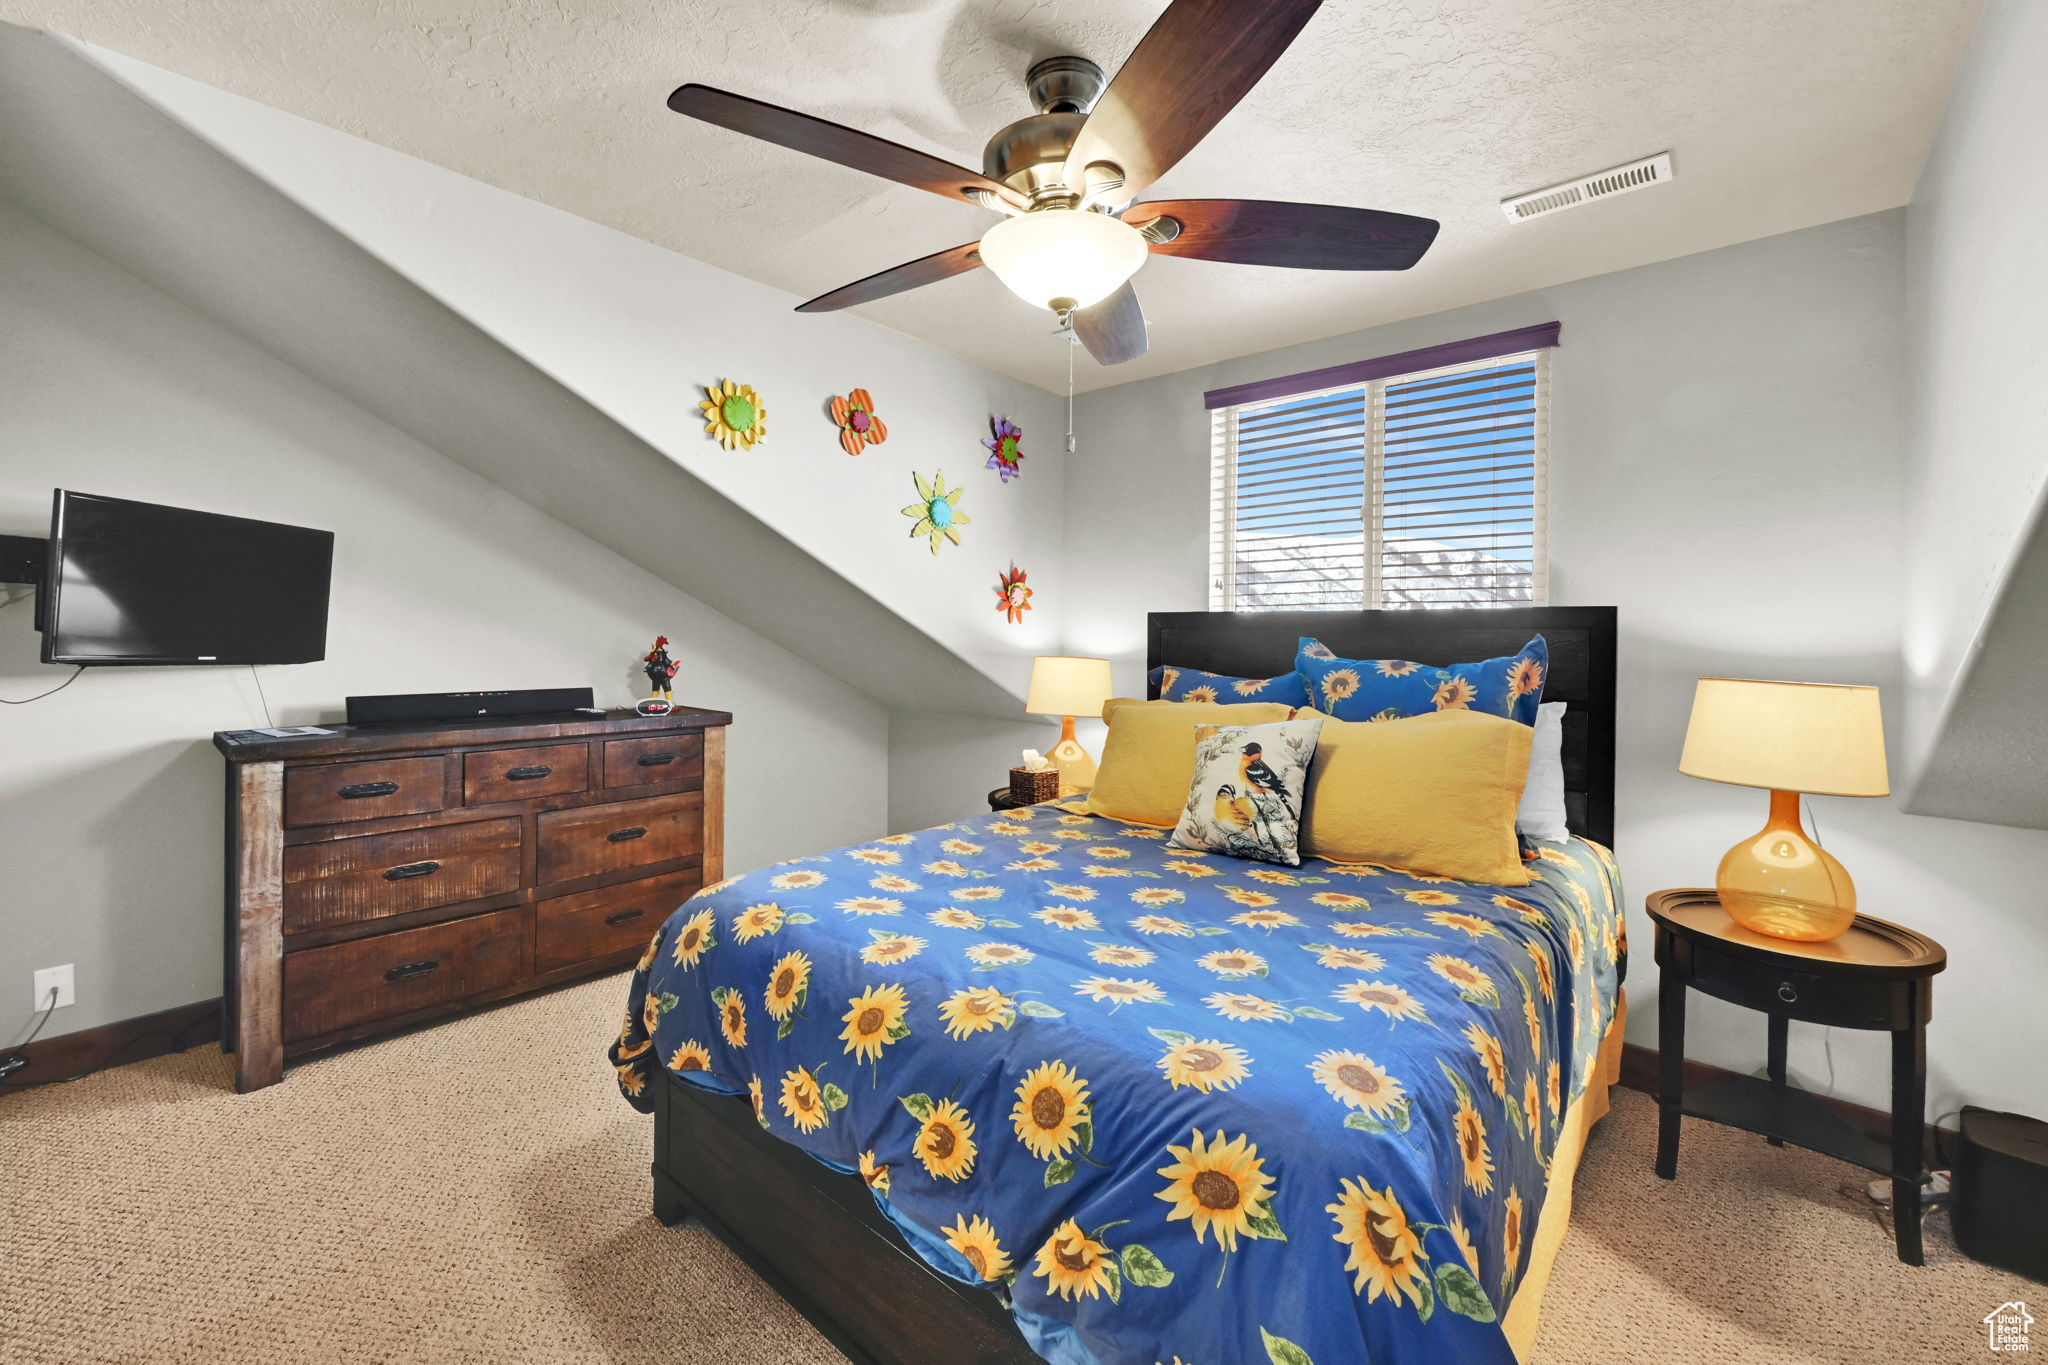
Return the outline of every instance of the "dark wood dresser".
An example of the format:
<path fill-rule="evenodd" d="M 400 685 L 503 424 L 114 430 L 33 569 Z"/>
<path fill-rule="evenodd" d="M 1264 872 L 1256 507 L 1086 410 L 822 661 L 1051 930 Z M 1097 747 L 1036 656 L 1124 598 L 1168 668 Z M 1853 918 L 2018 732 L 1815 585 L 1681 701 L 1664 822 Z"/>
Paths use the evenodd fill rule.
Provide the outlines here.
<path fill-rule="evenodd" d="M 722 877 L 724 733 L 730 714 L 680 708 L 669 716 L 535 717 L 405 725 L 331 726 L 327 735 L 275 737 L 247 730 L 216 733 L 214 743 L 227 759 L 227 863 L 224 1049 L 238 1053 L 237 1089 L 247 1092 L 282 1080 L 284 1060 L 634 963 L 665 916 L 702 885 Z"/>

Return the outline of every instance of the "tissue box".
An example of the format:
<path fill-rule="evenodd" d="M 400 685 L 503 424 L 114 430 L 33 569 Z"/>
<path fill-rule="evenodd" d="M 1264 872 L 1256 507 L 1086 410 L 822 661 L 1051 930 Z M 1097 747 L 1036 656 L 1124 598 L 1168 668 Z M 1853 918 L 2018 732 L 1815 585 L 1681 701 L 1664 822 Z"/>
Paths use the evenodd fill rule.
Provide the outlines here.
<path fill-rule="evenodd" d="M 1051 800 L 1059 794 L 1060 774 L 1056 768 L 1034 771 L 1013 767 L 1009 772 L 1009 789 L 1012 799 L 1030 805 Z"/>

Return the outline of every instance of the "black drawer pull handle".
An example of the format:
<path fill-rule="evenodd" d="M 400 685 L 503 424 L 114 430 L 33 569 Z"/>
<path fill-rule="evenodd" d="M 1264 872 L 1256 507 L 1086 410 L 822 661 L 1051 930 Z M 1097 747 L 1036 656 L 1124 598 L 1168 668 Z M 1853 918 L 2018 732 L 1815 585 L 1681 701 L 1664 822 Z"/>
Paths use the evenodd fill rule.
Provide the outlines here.
<path fill-rule="evenodd" d="M 676 760 L 677 755 L 673 753 L 642 754 L 636 761 L 639 766 L 646 767 L 654 767 L 668 765 Z"/>
<path fill-rule="evenodd" d="M 628 909 L 607 916 L 604 921 L 607 925 L 614 926 L 626 923 L 642 917 L 645 912 L 641 909 Z"/>
<path fill-rule="evenodd" d="M 619 843 L 638 839 L 645 836 L 648 831 L 643 827 L 630 827 L 613 831 L 606 836 L 609 842 Z"/>
<path fill-rule="evenodd" d="M 439 965 L 438 960 L 426 960 L 394 967 L 384 974 L 387 981 L 396 982 L 422 976 L 435 970 Z"/>
<path fill-rule="evenodd" d="M 1790 982 L 1780 983 L 1777 992 L 1778 998 L 1787 1003 L 1797 1002 L 1798 992 Z"/>
<path fill-rule="evenodd" d="M 425 861 L 388 868 L 382 875 L 385 880 L 399 881 L 432 875 L 441 869 L 441 864 L 436 861 Z"/>
<path fill-rule="evenodd" d="M 357 799 L 378 797 L 396 793 L 399 789 L 399 784 L 391 781 L 379 781 L 346 785 L 340 788 L 338 794 L 342 799 Z"/>
<path fill-rule="evenodd" d="M 548 765 L 532 765 L 508 769 L 504 775 L 507 780 L 514 781 L 530 780 L 544 778 L 551 774 L 552 768 Z"/>

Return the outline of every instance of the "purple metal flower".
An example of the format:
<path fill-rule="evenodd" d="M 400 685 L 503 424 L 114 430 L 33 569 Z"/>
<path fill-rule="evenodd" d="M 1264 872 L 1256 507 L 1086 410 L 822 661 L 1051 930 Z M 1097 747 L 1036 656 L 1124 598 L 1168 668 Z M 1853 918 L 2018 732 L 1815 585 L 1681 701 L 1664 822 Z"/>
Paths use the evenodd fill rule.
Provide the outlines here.
<path fill-rule="evenodd" d="M 993 418 L 991 424 L 994 436 L 981 442 L 992 452 L 985 467 L 997 472 L 1004 484 L 1020 474 L 1023 454 L 1020 448 L 1022 430 L 1004 418 Z"/>

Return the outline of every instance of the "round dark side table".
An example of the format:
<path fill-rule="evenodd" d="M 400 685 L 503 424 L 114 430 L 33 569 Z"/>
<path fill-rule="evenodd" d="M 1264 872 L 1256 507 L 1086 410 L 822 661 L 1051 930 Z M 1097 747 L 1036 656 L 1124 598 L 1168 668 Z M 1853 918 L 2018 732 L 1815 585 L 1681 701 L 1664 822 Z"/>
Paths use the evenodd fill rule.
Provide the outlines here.
<path fill-rule="evenodd" d="M 1673 889 L 1650 894 L 1645 905 L 1655 925 L 1655 959 L 1660 968 L 1658 1176 L 1675 1179 L 1681 1115 L 1710 1120 L 1765 1135 L 1774 1146 L 1789 1142 L 1886 1175 L 1892 1179 L 1896 1253 L 1907 1264 L 1922 1265 L 1921 1196 L 1926 1071 L 1924 1030 L 1931 1015 L 1932 978 L 1947 965 L 1943 947 L 1917 932 L 1863 914 L 1838 938 L 1814 943 L 1786 940 L 1745 930 L 1728 915 L 1711 889 Z M 1859 1132 L 1822 1099 L 1785 1081 L 1788 1026 L 1794 1020 L 1839 1028 L 1890 1031 L 1892 1043 L 1892 1108 L 1889 1143 Z M 1688 1093 L 1684 1081 L 1684 1034 L 1687 987 L 1767 1014 L 1767 1080 L 1745 1075 Z"/>

